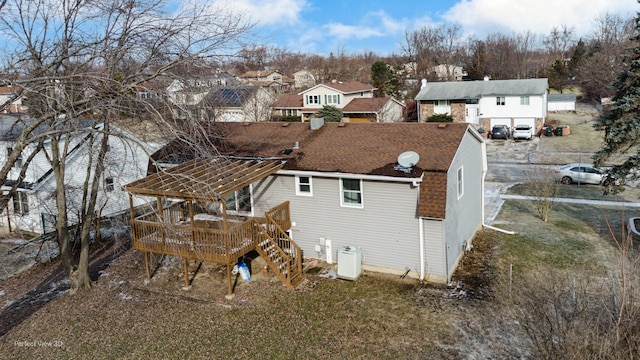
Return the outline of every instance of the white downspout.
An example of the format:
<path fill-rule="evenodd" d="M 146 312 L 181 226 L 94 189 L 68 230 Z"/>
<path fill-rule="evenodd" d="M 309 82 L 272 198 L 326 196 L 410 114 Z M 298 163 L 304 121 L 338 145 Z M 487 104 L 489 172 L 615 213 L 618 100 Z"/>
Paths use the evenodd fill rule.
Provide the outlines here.
<path fill-rule="evenodd" d="M 420 262 L 420 275 L 419 280 L 423 282 L 425 275 L 425 266 L 424 245 L 424 233 L 423 218 L 419 217 L 419 240 Z"/>

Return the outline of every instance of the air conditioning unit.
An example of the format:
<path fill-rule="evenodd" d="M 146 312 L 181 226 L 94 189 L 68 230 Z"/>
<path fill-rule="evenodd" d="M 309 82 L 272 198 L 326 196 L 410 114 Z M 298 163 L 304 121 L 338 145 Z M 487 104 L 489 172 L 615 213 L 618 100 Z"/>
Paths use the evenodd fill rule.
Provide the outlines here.
<path fill-rule="evenodd" d="M 344 246 L 338 251 L 337 258 L 337 277 L 340 278 L 350 280 L 356 280 L 361 274 L 362 254 L 360 248 L 352 246 Z"/>

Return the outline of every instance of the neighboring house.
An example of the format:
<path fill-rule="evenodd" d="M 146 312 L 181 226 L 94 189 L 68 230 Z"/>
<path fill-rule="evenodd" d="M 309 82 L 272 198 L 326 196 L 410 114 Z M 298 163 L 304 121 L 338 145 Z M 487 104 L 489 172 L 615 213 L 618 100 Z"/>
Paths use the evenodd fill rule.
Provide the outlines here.
<path fill-rule="evenodd" d="M 336 107 L 343 112 L 343 122 L 394 122 L 401 121 L 404 108 L 404 104 L 392 98 L 374 98 L 374 92 L 376 88 L 370 85 L 355 81 L 347 82 L 332 81 L 327 83 L 317 85 L 296 95 L 284 95 L 275 102 L 273 108 L 275 116 L 300 116 L 302 121 L 308 121 L 312 116 L 326 105 Z"/>
<path fill-rule="evenodd" d="M 538 131 L 542 128 L 547 114 L 548 79 L 496 80 L 488 80 L 487 78 L 483 81 L 445 82 L 429 82 L 423 80 L 422 86 L 416 98 L 418 105 L 418 118 L 420 122 L 435 114 L 448 114 L 452 116 L 455 122 L 465 122 L 479 125 L 486 129 L 490 129 L 495 125 L 507 125 L 512 129 L 515 125 L 528 124 Z"/>
<path fill-rule="evenodd" d="M 211 90 L 222 87 L 234 86 L 241 83 L 232 75 L 226 72 L 219 72 L 214 75 L 209 75 L 196 78 L 184 79 L 176 79 L 167 87 L 165 91 L 170 102 L 178 107 L 183 106 L 190 106 L 198 104 Z"/>
<path fill-rule="evenodd" d="M 439 81 L 462 81 L 467 74 L 461 66 L 450 65 L 444 64 L 440 64 L 429 69 L 429 72 L 433 74 L 435 78 Z"/>
<path fill-rule="evenodd" d="M 312 87 L 316 85 L 316 79 L 314 75 L 310 71 L 306 70 L 300 70 L 293 74 L 294 83 L 294 87 L 297 89 L 308 88 Z"/>
<path fill-rule="evenodd" d="M 384 98 L 356 98 L 349 102 L 342 110 L 345 122 L 398 122 L 403 121 L 404 110 L 405 105 L 391 97 L 386 97 Z"/>
<path fill-rule="evenodd" d="M 576 112 L 576 98 L 577 98 L 576 94 L 548 94 L 548 106 L 547 110 L 551 112 L 567 111 Z"/>
<path fill-rule="evenodd" d="M 17 86 L 0 86 L 0 112 L 5 113 L 26 113 L 28 109 L 25 96 L 21 92 L 21 88 Z"/>
<path fill-rule="evenodd" d="M 233 214 L 262 221 L 261 215 L 283 203 L 289 209 L 282 221 L 289 238 L 299 246 L 305 259 L 315 258 L 335 263 L 341 249 L 347 246 L 360 248 L 362 269 L 408 276 L 434 282 L 447 283 L 466 249 L 471 249 L 471 241 L 483 222 L 483 175 L 487 170 L 485 142 L 469 123 L 325 123 L 320 119 L 314 119 L 309 123 L 264 122 L 260 123 L 213 123 L 210 131 L 225 137 L 212 135 L 208 140 L 220 150 L 221 161 L 235 161 L 239 170 L 231 181 L 216 174 L 227 170 L 212 165 L 207 169 L 193 166 L 192 161 L 178 165 L 173 162 L 177 153 L 184 155 L 187 148 L 173 142 L 152 155 L 153 160 L 170 168 L 172 173 L 181 174 L 181 180 L 171 180 L 173 174 L 166 174 L 173 184 L 160 191 L 145 187 L 162 181 L 164 172 L 156 173 L 127 186 L 133 192 L 146 193 L 153 190 L 160 200 L 183 194 L 185 198 L 226 198 L 226 216 Z M 205 192 L 215 187 L 206 185 L 210 178 L 223 185 L 218 196 Z M 141 249 L 145 249 L 144 241 L 152 236 L 141 233 L 136 240 Z"/>
<path fill-rule="evenodd" d="M 303 96 L 296 94 L 282 94 L 273 104 L 273 118 L 276 120 L 281 119 L 285 117 L 297 117 L 302 121 Z"/>
<path fill-rule="evenodd" d="M 280 94 L 285 92 L 292 86 L 294 81 L 274 70 L 264 70 L 262 71 L 248 71 L 241 75 L 240 77 L 243 83 L 261 87 L 269 91 L 273 94 Z"/>
<path fill-rule="evenodd" d="M 0 225 L 35 233 L 44 233 L 54 230 L 57 213 L 55 202 L 55 177 L 43 151 L 36 154 L 26 171 L 25 177 L 14 193 L 7 193 L 18 179 L 24 160 L 35 150 L 35 145 L 31 144 L 23 150 L 22 155 L 7 177 L 7 181 L 2 188 L 4 193 L 10 196 L 11 200 L 3 210 L 0 219 Z M 98 204 L 102 217 L 130 209 L 129 196 L 121 190 L 121 186 L 145 175 L 147 171 L 149 156 L 155 149 L 121 129 L 111 125 L 111 135 L 109 139 L 109 149 L 106 156 L 104 173 L 98 196 Z M 69 151 L 67 158 L 65 176 L 65 185 L 68 198 L 69 223 L 77 222 L 76 214 L 79 208 L 87 169 L 89 148 L 88 141 L 89 129 L 85 132 L 79 132 L 69 139 Z M 0 125 L 0 162 L 5 162 L 8 155 L 12 150 L 24 124 L 4 119 Z M 95 125 L 91 122 L 85 120 L 81 125 L 87 129 L 91 126 L 102 128 L 101 124 Z M 140 205 L 146 201 L 139 198 L 134 200 L 133 206 Z M 45 150 L 51 152 L 51 141 L 45 141 Z M 100 135 L 95 139 L 99 143 Z M 41 134 L 43 129 L 36 130 Z"/>
<path fill-rule="evenodd" d="M 214 90 L 203 99 L 200 109 L 203 109 L 199 114 L 200 119 L 204 120 L 220 122 L 245 122 L 268 121 L 271 117 L 271 107 L 273 103 L 273 98 L 264 88 L 257 86 L 238 86 L 234 87 L 227 87 Z"/>

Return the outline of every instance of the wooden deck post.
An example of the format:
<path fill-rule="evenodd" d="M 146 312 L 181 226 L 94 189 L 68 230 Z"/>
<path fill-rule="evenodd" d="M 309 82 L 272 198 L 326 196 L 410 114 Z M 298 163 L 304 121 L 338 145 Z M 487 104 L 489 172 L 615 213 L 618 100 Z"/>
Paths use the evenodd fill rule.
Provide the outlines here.
<path fill-rule="evenodd" d="M 183 290 L 188 290 L 190 287 L 189 275 L 188 266 L 188 260 L 187 258 L 183 258 L 183 262 L 185 281 L 185 285 L 183 288 Z"/>
<path fill-rule="evenodd" d="M 228 262 L 227 264 L 227 269 L 228 287 L 228 296 L 232 296 L 233 294 L 233 289 L 231 271 L 231 266 Z"/>
<path fill-rule="evenodd" d="M 148 251 L 145 251 L 144 254 L 145 265 L 146 273 L 147 280 L 150 280 L 151 276 L 150 263 L 150 256 Z"/>

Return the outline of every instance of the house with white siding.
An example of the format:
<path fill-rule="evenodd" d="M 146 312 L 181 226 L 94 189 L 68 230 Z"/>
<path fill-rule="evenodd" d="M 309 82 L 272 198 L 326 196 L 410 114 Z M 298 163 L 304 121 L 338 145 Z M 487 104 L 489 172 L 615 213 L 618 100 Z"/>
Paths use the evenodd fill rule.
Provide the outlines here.
<path fill-rule="evenodd" d="M 452 116 L 455 122 L 464 122 L 481 126 L 488 131 L 495 125 L 506 125 L 512 128 L 517 125 L 529 125 L 538 131 L 542 128 L 547 115 L 548 79 L 489 80 L 487 76 L 486 80 L 476 81 L 428 82 L 423 80 L 422 86 L 415 99 L 418 104 L 418 117 L 420 122 L 435 114 L 447 114 Z"/>
<path fill-rule="evenodd" d="M 291 221 L 282 221 L 287 238 L 299 246 L 305 259 L 320 259 L 340 267 L 339 252 L 346 247 L 360 249 L 362 270 L 404 275 L 441 284 L 449 281 L 458 263 L 483 223 L 483 176 L 487 169 L 485 142 L 470 124 L 462 123 L 325 123 L 321 118 L 306 122 L 213 123 L 210 131 L 223 137 L 211 135 L 209 141 L 218 150 L 211 163 L 196 161 L 209 158 L 176 140 L 151 155 L 154 163 L 162 165 L 145 178 L 125 186 L 133 195 L 154 193 L 160 200 L 175 197 L 204 201 L 209 198 L 223 203 L 224 217 L 233 215 L 259 219 L 272 208 L 285 204 Z M 166 239 L 153 246 L 143 242 L 155 235 L 142 228 L 133 237 L 139 249 L 170 252 Z M 195 202 L 184 206 L 180 213 L 195 219 Z M 225 164 L 237 161 L 232 175 L 216 176 L 229 169 L 214 164 Z M 184 234 L 197 233 L 198 229 L 189 227 Z M 168 213 L 170 206 L 164 204 L 159 211 Z M 207 189 L 207 196 L 198 195 L 198 189 Z M 158 188 L 156 184 L 166 184 L 166 191 Z M 198 246 L 199 238 L 194 238 L 192 246 Z M 165 224 L 174 230 L 182 226 Z M 213 177 L 217 182 L 206 185 Z M 205 204 L 199 208 L 213 208 Z"/>
<path fill-rule="evenodd" d="M 355 81 L 343 82 L 337 80 L 312 87 L 297 94 L 284 94 L 273 103 L 273 114 L 274 118 L 295 116 L 306 122 L 325 106 L 332 106 L 341 110 L 343 114 L 342 122 L 398 122 L 403 120 L 405 104 L 391 97 L 378 98 L 374 97 L 374 91 L 378 89 L 370 85 Z"/>
<path fill-rule="evenodd" d="M 52 168 L 46 157 L 45 152 L 51 152 L 51 140 L 45 140 L 44 149 L 37 152 L 28 166 L 24 177 L 15 191 L 11 191 L 12 187 L 18 180 L 26 159 L 37 150 L 35 144 L 30 144 L 22 150 L 22 155 L 8 174 L 6 183 L 2 185 L 3 194 L 11 199 L 1 211 L 0 226 L 41 234 L 54 230 L 57 209 L 55 203 L 55 194 L 56 184 Z M 103 177 L 99 187 L 98 204 L 102 217 L 128 210 L 130 205 L 127 194 L 121 190 L 121 186 L 145 175 L 147 171 L 149 156 L 155 149 L 124 130 L 111 125 Z M 101 124 L 83 120 L 82 126 L 87 131 L 79 131 L 64 139 L 62 143 L 68 142 L 68 151 L 65 168 L 65 184 L 69 202 L 68 206 L 70 223 L 77 222 L 77 212 L 86 175 L 90 151 L 97 151 L 89 147 L 89 133 L 100 134 Z M 4 163 L 15 146 L 15 142 L 24 127 L 29 124 L 29 120 L 5 119 L 0 124 L 0 162 Z M 134 205 L 140 205 L 147 201 L 139 198 Z M 96 135 L 96 144 L 100 143 L 101 135 Z M 45 131 L 39 128 L 36 133 Z"/>

